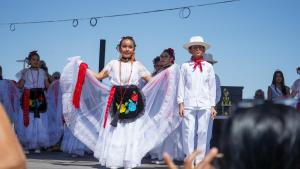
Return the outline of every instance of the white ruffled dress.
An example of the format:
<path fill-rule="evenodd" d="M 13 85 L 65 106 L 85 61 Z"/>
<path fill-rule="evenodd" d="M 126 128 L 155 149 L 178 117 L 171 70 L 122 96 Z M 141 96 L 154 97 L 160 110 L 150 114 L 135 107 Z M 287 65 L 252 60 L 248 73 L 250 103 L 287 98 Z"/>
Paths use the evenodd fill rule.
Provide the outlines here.
<path fill-rule="evenodd" d="M 141 90 L 145 97 L 145 114 L 132 122 L 128 123 L 119 123 L 116 128 L 110 125 L 112 119 L 109 114 L 106 128 L 103 127 L 104 114 L 109 94 L 110 88 L 97 80 L 88 68 L 82 88 L 80 99 L 80 108 L 76 109 L 72 103 L 73 94 L 78 74 L 79 66 L 83 61 L 78 57 L 70 58 L 62 73 L 60 81 L 63 94 L 63 112 L 66 123 L 73 134 L 89 148 L 94 152 L 94 156 L 98 159 L 101 165 L 108 167 L 119 167 L 132 168 L 141 165 L 141 160 L 146 154 L 150 150 L 161 143 L 173 130 L 177 128 L 180 122 L 180 118 L 178 114 L 178 105 L 176 101 L 177 85 L 179 74 L 179 69 L 176 65 L 172 66 L 153 78 Z M 121 68 L 122 75 L 121 78 L 121 85 L 138 85 L 139 80 L 144 76 L 150 74 L 140 62 L 134 61 L 132 67 L 132 74 L 130 78 L 131 63 L 122 63 Z M 109 73 L 110 80 L 113 85 L 120 85 L 119 72 L 119 60 L 112 60 L 105 68 Z"/>
<path fill-rule="evenodd" d="M 23 111 L 21 108 L 20 111 L 17 122 L 16 127 L 17 136 L 24 147 L 26 149 L 34 149 L 45 148 L 49 146 L 48 120 L 48 113 L 47 111 L 42 113 L 40 113 L 40 118 L 34 118 L 34 113 L 30 112 L 29 113 L 29 125 L 25 128 L 23 121 Z M 33 88 L 45 88 L 45 86 L 44 82 L 46 78 L 46 74 L 44 70 L 40 69 L 36 70 L 28 68 L 22 71 L 24 74 L 25 81 L 24 88 L 30 89 Z M 45 95 L 46 97 L 46 92 Z"/>

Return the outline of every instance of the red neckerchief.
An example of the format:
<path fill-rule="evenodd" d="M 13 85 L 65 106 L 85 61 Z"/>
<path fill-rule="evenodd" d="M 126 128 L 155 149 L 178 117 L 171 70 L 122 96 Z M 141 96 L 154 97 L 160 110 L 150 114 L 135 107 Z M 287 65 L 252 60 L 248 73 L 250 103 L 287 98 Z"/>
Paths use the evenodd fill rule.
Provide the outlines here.
<path fill-rule="evenodd" d="M 192 57 L 191 59 L 194 63 L 194 68 L 193 66 L 194 72 L 198 66 L 200 70 L 201 73 L 203 71 L 202 64 L 202 63 L 204 60 L 202 56 L 200 58 L 196 59 Z"/>

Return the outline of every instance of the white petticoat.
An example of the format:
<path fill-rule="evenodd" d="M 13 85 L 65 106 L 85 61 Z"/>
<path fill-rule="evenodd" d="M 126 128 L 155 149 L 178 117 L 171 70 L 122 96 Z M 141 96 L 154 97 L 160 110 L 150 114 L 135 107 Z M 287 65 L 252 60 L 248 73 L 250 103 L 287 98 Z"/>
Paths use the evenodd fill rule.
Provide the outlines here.
<path fill-rule="evenodd" d="M 81 62 L 80 57 L 69 58 L 68 63 L 64 69 L 60 80 L 62 92 L 63 108 L 63 112 L 66 123 L 73 134 L 94 152 L 94 156 L 99 159 L 100 164 L 109 167 L 134 167 L 139 166 L 144 155 L 154 147 L 162 143 L 165 138 L 175 129 L 177 128 L 180 122 L 180 118 L 178 114 L 178 105 L 176 101 L 177 86 L 179 75 L 179 69 L 177 65 L 173 65 L 153 78 L 143 87 L 142 91 L 146 99 L 145 114 L 133 122 L 129 123 L 119 123 L 117 127 L 110 126 L 111 118 L 109 114 L 106 128 L 103 128 L 103 119 L 110 88 L 96 80 L 91 71 L 87 70 L 80 99 L 80 108 L 76 109 L 72 104 L 72 99 L 74 90 L 77 80 L 78 69 Z"/>
<path fill-rule="evenodd" d="M 16 129 L 17 135 L 20 141 L 25 149 L 34 149 L 45 148 L 49 147 L 49 143 L 48 124 L 48 116 L 47 112 L 41 113 L 40 114 L 40 118 L 34 118 L 34 113 L 29 112 L 29 122 L 30 120 L 28 127 L 25 127 L 23 123 L 23 113 L 21 108 L 20 116 L 18 118 L 18 122 L 16 125 Z"/>

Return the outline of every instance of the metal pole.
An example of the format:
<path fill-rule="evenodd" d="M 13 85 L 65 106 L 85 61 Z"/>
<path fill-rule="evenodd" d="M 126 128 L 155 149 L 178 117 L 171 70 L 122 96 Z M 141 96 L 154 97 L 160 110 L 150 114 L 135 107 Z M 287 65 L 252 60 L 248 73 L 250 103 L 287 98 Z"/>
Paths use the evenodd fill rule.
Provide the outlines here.
<path fill-rule="evenodd" d="M 104 39 L 100 39 L 100 43 L 99 58 L 99 72 L 104 68 L 105 58 L 105 50 L 106 40 Z"/>
<path fill-rule="evenodd" d="M 25 69 L 25 67 L 26 59 L 22 60 L 16 60 L 16 62 L 23 62 L 23 69 Z"/>

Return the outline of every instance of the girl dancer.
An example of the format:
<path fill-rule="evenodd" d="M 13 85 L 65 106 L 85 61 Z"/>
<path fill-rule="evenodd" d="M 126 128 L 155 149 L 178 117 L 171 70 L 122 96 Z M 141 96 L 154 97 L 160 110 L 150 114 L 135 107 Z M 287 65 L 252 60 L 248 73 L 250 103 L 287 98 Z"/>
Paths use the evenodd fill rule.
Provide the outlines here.
<path fill-rule="evenodd" d="M 19 122 L 16 127 L 17 127 L 17 134 L 27 153 L 29 149 L 35 149 L 35 153 L 40 153 L 40 147 L 49 147 L 48 124 L 48 114 L 46 113 L 47 109 L 47 105 L 46 98 L 44 92 L 49 85 L 47 78 L 46 72 L 39 68 L 39 63 L 40 57 L 36 50 L 29 53 L 27 60 L 30 67 L 21 71 L 21 77 L 17 84 L 20 89 L 23 89 L 22 100 L 22 112 L 20 115 Z"/>
<path fill-rule="evenodd" d="M 178 106 L 176 102 L 176 96 L 178 76 L 179 70 L 172 66 L 153 78 L 143 65 L 135 59 L 135 40 L 131 37 L 127 36 L 122 38 L 117 47 L 120 54 L 120 59 L 110 61 L 100 73 L 94 73 L 86 68 L 88 66 L 77 57 L 71 58 L 63 71 L 61 79 L 61 83 L 63 94 L 63 111 L 66 123 L 75 136 L 88 146 L 94 152 L 94 156 L 99 159 L 100 164 L 112 168 L 122 167 L 127 168 L 132 168 L 140 165 L 143 157 L 147 152 L 160 143 L 177 127 L 180 121 L 178 114 L 173 112 L 178 112 Z M 110 88 L 97 81 L 109 77 L 112 84 Z M 141 78 L 149 82 L 141 89 L 137 87 L 138 83 Z M 77 79 L 72 76 L 77 76 Z"/>

